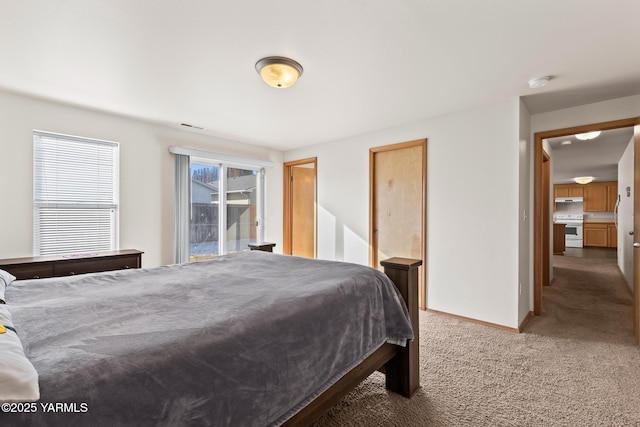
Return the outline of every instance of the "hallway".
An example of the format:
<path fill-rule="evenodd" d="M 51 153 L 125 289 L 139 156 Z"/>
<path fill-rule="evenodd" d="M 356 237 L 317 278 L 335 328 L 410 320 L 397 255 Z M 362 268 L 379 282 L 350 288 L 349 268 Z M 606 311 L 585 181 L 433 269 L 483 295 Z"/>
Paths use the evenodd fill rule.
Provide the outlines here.
<path fill-rule="evenodd" d="M 567 247 L 565 249 L 564 256 L 571 257 L 589 258 L 612 259 L 617 260 L 617 249 L 613 248 L 605 248 L 591 247 L 577 248 Z M 556 257 L 554 257 L 554 266 L 555 264 Z"/>
<path fill-rule="evenodd" d="M 590 248 L 584 249 L 568 248 L 574 250 L 571 256 L 553 256 L 554 278 L 550 286 L 544 288 L 543 314 L 536 323 L 544 323 L 546 332 L 553 331 L 554 335 L 558 336 L 623 344 L 634 344 L 633 325 L 633 296 L 631 290 L 627 287 L 617 266 L 616 250 Z"/>

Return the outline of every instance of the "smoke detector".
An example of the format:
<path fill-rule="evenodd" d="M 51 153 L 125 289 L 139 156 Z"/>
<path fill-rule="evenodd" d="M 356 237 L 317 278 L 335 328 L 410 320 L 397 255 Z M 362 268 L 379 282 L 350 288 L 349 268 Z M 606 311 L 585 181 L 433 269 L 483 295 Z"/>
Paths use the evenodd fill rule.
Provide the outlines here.
<path fill-rule="evenodd" d="M 547 85 L 551 79 L 553 77 L 549 76 L 542 76 L 544 77 L 535 78 L 528 81 L 528 84 L 531 89 L 535 89 L 543 87 Z"/>

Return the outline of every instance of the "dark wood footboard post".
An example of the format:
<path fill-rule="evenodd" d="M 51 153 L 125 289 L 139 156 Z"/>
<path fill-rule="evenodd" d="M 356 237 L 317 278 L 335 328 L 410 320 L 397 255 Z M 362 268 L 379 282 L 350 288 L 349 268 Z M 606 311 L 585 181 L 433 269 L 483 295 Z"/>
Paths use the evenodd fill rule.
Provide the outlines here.
<path fill-rule="evenodd" d="M 423 264 L 421 260 L 402 258 L 393 258 L 381 261 L 385 273 L 395 284 L 404 299 L 408 309 L 415 338 L 404 348 L 399 347 L 397 355 L 386 364 L 386 388 L 407 397 L 411 397 L 419 386 L 419 320 L 418 297 L 418 267 Z"/>

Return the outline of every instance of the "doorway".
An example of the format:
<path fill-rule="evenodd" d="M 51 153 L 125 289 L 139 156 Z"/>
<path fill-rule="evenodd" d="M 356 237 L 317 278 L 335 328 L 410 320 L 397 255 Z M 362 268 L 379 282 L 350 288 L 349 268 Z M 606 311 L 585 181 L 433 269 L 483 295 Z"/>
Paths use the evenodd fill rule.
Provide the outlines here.
<path fill-rule="evenodd" d="M 634 189 L 636 196 L 640 198 L 640 126 L 640 117 L 632 118 L 547 131 L 539 132 L 534 135 L 534 314 L 539 316 L 542 312 L 544 273 L 545 257 L 549 258 L 548 249 L 545 245 L 544 232 L 544 219 L 550 217 L 549 202 L 545 203 L 543 140 L 558 137 L 594 131 L 602 131 L 635 126 L 634 173 Z M 636 339 L 640 344 L 640 275 L 637 271 L 640 263 L 640 250 L 636 249 L 634 253 L 634 309 L 635 313 L 634 328 Z M 634 211 L 634 232 L 640 234 L 640 201 L 636 197 Z"/>
<path fill-rule="evenodd" d="M 419 305 L 421 309 L 426 310 L 426 155 L 427 139 L 412 141 L 370 149 L 370 265 L 380 269 L 379 261 L 392 257 L 402 257 L 422 260 L 423 264 L 419 269 Z"/>
<path fill-rule="evenodd" d="M 284 163 L 284 208 L 283 253 L 310 258 L 316 258 L 316 232 L 317 228 L 316 193 L 317 158 L 311 158 Z"/>

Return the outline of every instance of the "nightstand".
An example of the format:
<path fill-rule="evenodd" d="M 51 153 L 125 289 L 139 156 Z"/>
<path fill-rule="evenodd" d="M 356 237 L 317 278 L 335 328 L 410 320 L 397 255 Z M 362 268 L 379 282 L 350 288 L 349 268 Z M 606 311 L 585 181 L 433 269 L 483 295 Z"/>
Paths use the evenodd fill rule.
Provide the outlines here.
<path fill-rule="evenodd" d="M 253 243 L 249 243 L 248 245 L 251 251 L 252 250 L 256 250 L 268 252 L 273 252 L 273 247 L 277 246 L 276 245 L 275 243 L 263 242 L 255 242 Z"/>

